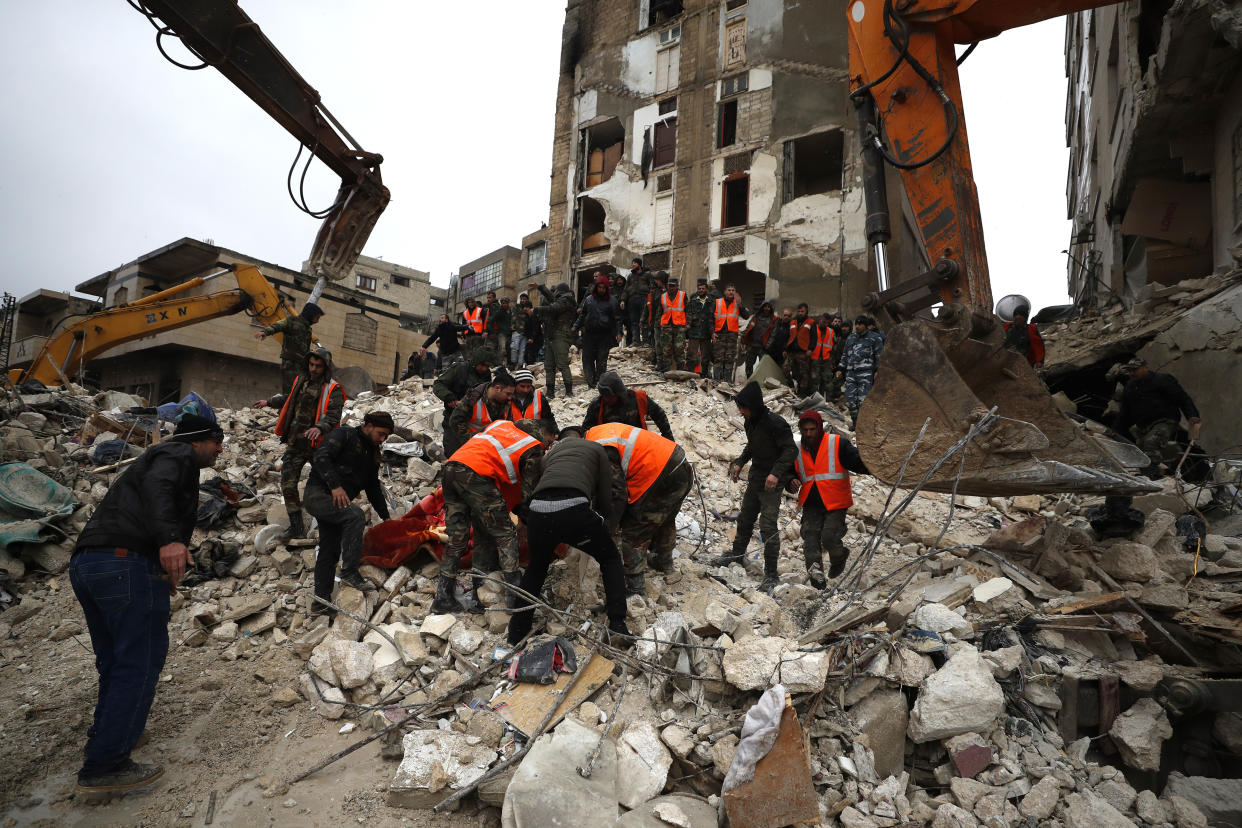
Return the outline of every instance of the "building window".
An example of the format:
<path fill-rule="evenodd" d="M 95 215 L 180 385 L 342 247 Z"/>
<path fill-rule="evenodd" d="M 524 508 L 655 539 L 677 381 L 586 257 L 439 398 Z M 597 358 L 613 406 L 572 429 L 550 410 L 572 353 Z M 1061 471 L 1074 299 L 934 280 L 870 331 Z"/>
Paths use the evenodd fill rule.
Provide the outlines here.
<path fill-rule="evenodd" d="M 645 19 L 641 21 L 644 28 L 660 25 L 674 18 L 683 12 L 683 0 L 641 0 L 640 11 L 645 9 Z"/>
<path fill-rule="evenodd" d="M 727 177 L 722 184 L 722 229 L 747 226 L 748 220 L 749 176 L 745 173 L 734 173 Z"/>
<path fill-rule="evenodd" d="M 673 196 L 670 194 L 659 196 L 655 199 L 655 215 L 653 244 L 666 244 L 671 242 L 673 218 Z"/>
<path fill-rule="evenodd" d="M 356 287 L 360 289 L 374 292 L 377 288 L 377 281 L 375 277 L 366 275 L 358 274 L 356 277 Z"/>
<path fill-rule="evenodd" d="M 680 45 L 676 44 L 670 47 L 662 49 L 656 54 L 656 70 L 655 91 L 657 95 L 676 89 L 679 83 L 680 59 Z"/>
<path fill-rule="evenodd" d="M 596 200 L 589 198 L 581 198 L 581 227 L 582 249 L 583 254 L 594 251 L 610 248 L 610 242 L 605 235 L 605 212 L 603 206 Z"/>
<path fill-rule="evenodd" d="M 547 246 L 546 242 L 539 242 L 528 247 L 526 251 L 527 255 L 526 275 L 533 275 L 545 271 L 547 266 Z"/>
<path fill-rule="evenodd" d="M 747 5 L 747 0 L 727 0 L 725 5 L 726 11 L 732 11 Z"/>
<path fill-rule="evenodd" d="M 680 24 L 661 31 L 659 35 L 659 43 L 662 47 L 668 45 L 680 39 L 682 29 Z"/>
<path fill-rule="evenodd" d="M 718 104 L 718 133 L 717 148 L 732 146 L 737 141 L 737 129 L 738 101 L 735 99 Z"/>
<path fill-rule="evenodd" d="M 390 278 L 393 285 L 397 287 L 408 288 L 410 285 L 410 278 L 396 274 L 392 274 Z"/>
<path fill-rule="evenodd" d="M 748 73 L 741 73 L 736 75 L 726 78 L 721 81 L 721 91 L 720 95 L 722 99 L 739 94 L 748 90 Z"/>
<path fill-rule="evenodd" d="M 611 178 L 622 158 L 625 138 L 625 131 L 619 119 L 614 118 L 584 129 L 582 134 L 583 152 L 586 158 L 584 186 L 588 188 L 593 187 Z"/>
<path fill-rule="evenodd" d="M 665 173 L 657 176 L 657 181 L 656 192 L 659 193 L 670 192 L 673 188 L 673 173 Z"/>
<path fill-rule="evenodd" d="M 784 155 L 783 203 L 802 196 L 840 190 L 842 185 L 843 147 L 843 133 L 839 130 L 831 130 L 784 142 Z"/>
<path fill-rule="evenodd" d="M 374 354 L 376 349 L 378 322 L 364 313 L 346 314 L 344 324 L 343 347 L 353 350 Z"/>
<path fill-rule="evenodd" d="M 482 267 L 462 278 L 459 297 L 463 299 L 484 294 L 501 287 L 503 274 L 503 260 L 498 260 Z"/>
<path fill-rule="evenodd" d="M 653 168 L 657 168 L 673 164 L 676 156 L 676 146 L 677 118 L 673 116 L 655 124 L 654 135 Z"/>
<path fill-rule="evenodd" d="M 746 49 L 747 33 L 746 18 L 742 17 L 729 22 L 726 27 L 723 67 L 727 69 L 743 65 L 746 61 Z"/>

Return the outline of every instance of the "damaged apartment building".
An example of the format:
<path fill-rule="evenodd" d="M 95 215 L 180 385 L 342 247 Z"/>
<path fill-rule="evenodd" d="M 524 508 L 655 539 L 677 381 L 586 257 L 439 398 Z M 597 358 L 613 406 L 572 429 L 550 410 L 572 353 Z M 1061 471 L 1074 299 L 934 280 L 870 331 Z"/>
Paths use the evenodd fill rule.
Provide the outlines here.
<path fill-rule="evenodd" d="M 863 232 L 865 218 L 855 117 L 848 96 L 845 0 L 570 0 L 566 13 L 558 90 L 545 277 L 547 282 L 569 281 L 582 294 L 595 270 L 626 271 L 633 257 L 641 257 L 650 270 L 665 270 L 691 289 L 699 277 L 736 285 L 747 304 L 766 296 L 788 305 L 805 300 L 817 308 L 857 311 L 862 295 L 875 289 Z M 895 273 L 920 271 L 917 236 L 903 220 L 891 253 Z"/>

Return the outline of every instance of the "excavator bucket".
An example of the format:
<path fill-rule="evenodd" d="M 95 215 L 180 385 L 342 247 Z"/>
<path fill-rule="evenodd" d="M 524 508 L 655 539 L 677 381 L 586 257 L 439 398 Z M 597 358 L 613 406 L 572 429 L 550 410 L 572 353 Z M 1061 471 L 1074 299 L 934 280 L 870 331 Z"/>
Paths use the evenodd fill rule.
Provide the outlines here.
<path fill-rule="evenodd" d="M 856 430 L 858 448 L 871 473 L 889 483 L 912 487 L 995 406 L 999 419 L 967 443 L 965 461 L 955 454 L 934 473 L 924 489 L 941 492 L 955 491 L 964 495 L 996 496 L 1064 492 L 1131 496 L 1160 490 L 1155 484 L 1126 470 L 1147 464 L 1147 458 L 1133 447 L 1094 437 L 1059 410 L 1023 355 L 1004 349 L 1002 320 L 990 314 L 973 311 L 960 304 L 945 305 L 936 321 L 905 321 L 889 331 L 873 385 L 860 410 Z M 926 421 L 931 421 L 911 456 L 910 451 Z"/>

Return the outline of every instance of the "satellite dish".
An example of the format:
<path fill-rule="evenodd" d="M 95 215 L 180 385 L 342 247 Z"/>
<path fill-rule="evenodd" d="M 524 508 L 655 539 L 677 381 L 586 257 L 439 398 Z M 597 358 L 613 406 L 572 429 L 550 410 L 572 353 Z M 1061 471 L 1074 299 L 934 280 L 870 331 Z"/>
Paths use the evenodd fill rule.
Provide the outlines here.
<path fill-rule="evenodd" d="M 1013 322 L 1014 311 L 1018 308 L 1025 306 L 1028 310 L 1028 319 L 1031 304 L 1030 300 L 1019 294 L 1011 294 L 1000 299 L 997 303 L 995 312 L 1004 322 Z"/>

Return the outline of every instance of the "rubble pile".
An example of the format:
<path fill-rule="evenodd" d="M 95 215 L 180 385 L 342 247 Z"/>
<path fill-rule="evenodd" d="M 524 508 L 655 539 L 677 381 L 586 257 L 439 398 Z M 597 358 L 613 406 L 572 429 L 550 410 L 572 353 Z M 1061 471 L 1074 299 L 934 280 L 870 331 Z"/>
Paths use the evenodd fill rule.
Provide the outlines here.
<path fill-rule="evenodd" d="M 1135 499 L 1147 522 L 1133 538 L 1096 540 L 1083 513 L 1103 499 L 1076 496 L 988 498 L 919 493 L 896 515 L 903 494 L 870 477 L 856 477 L 847 540 L 854 566 L 825 591 L 807 585 L 794 496 L 781 505 L 781 582 L 771 597 L 757 591 L 763 568 L 757 538 L 743 566 L 711 567 L 707 561 L 730 546 L 744 483 L 729 482 L 725 467 L 746 442 L 730 388 L 701 380 L 664 380 L 629 349 L 619 349 L 613 366 L 660 403 L 697 474 L 697 484 L 682 506 L 673 569 L 647 573 L 646 595 L 629 598 L 629 627 L 641 636 L 631 652 L 604 645 L 597 631 L 602 593 L 596 563 L 575 550 L 554 567 L 545 591 L 547 634 L 566 638 L 577 653 L 577 670 L 546 687 L 508 680 L 503 593 L 492 583 L 480 589 L 485 612 L 431 615 L 438 565 L 423 554 L 390 571 L 364 566 L 375 592 L 340 585 L 333 620 L 309 613 L 316 537 L 286 542 L 278 476 L 283 446 L 271 433 L 275 411 L 216 410 L 227 437 L 217 468 L 202 471 L 204 484 L 220 476 L 232 495 L 195 534 L 193 549 L 212 551 L 202 578 L 175 596 L 169 635 L 175 647 L 203 648 L 224 661 L 261 664 L 273 650 L 295 653 L 301 671 L 273 677 L 265 704 L 280 708 L 306 705 L 327 720 L 346 719 L 384 743 L 383 756 L 399 763 L 374 769 L 392 806 L 429 808 L 465 792 L 501 810 L 502 825 L 550 824 L 553 809 L 574 824 L 714 826 L 725 779 L 744 740 L 747 714 L 775 684 L 789 701 L 750 780 L 729 789 L 724 805 L 737 825 L 754 809 L 810 800 L 823 824 L 859 828 L 904 825 L 1202 826 L 1236 818 L 1242 783 L 1222 771 L 1242 764 L 1242 718 L 1231 712 L 1198 714 L 1197 745 L 1217 759 L 1216 775 L 1170 748 L 1184 722 L 1160 702 L 1159 686 L 1216 677 L 1212 668 L 1236 667 L 1242 635 L 1242 540 L 1188 525 L 1175 492 Z M 78 504 L 37 543 L 12 544 L 0 559 L 21 592 L 39 590 L 27 569 L 63 570 L 75 536 L 119 469 L 94 460 L 98 444 L 121 439 L 132 456 L 149 437 L 99 428 L 99 412 L 118 425 L 141 423 L 143 401 L 71 387 L 14 400 L 0 434 L 5 454 L 68 488 Z M 348 400 L 344 423 L 356 425 L 369 410 L 386 409 L 397 423 L 382 476 L 396 517 L 438 488 L 442 405 L 418 379 Z M 794 424 L 801 402 L 786 387 L 770 382 L 764 393 L 770 408 Z M 559 424 L 579 423 L 594 392 L 552 401 Z M 33 598 L 0 613 L 0 638 L 21 637 Z M 848 436 L 846 419 L 823 403 L 827 425 Z M 82 627 L 67 619 L 44 634 L 77 635 Z"/>

